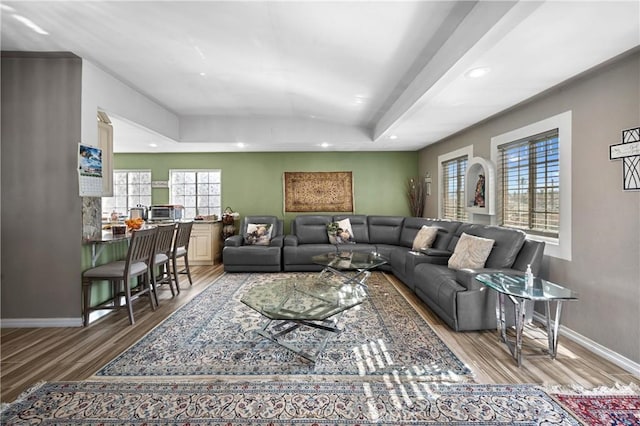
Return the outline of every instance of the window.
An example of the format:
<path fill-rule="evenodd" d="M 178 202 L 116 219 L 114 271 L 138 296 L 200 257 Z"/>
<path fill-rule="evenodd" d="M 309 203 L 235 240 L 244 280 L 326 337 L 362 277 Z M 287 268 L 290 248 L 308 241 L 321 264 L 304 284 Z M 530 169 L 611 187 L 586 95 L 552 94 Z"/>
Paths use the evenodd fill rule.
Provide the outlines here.
<path fill-rule="evenodd" d="M 497 171 L 497 201 L 498 212 L 492 223 L 509 225 L 509 220 L 517 221 L 517 226 L 526 231 L 529 239 L 545 241 L 545 255 L 572 261 L 572 233 L 571 225 L 572 211 L 571 194 L 572 190 L 571 173 L 572 127 L 572 111 L 567 111 L 559 114 L 491 138 L 491 160 L 500 168 L 504 151 L 517 151 L 516 143 L 527 147 L 520 146 L 524 153 L 511 156 L 513 166 L 507 166 L 515 180 L 512 184 L 512 188 L 508 189 L 509 176 L 505 179 L 501 170 Z M 525 199 L 518 199 L 518 206 L 524 206 L 526 200 L 526 215 L 516 211 L 512 202 L 507 201 L 505 210 L 503 193 L 511 191 L 518 193 L 518 197 L 528 197 Z M 540 152 L 528 145 L 531 140 L 538 141 Z M 526 167 L 517 168 L 515 163 L 528 162 Z M 533 186 L 533 194 L 531 197 L 528 187 L 530 181 Z M 553 129 L 557 129 L 555 141 L 553 137 Z M 528 172 L 529 168 L 533 169 L 531 177 Z"/>
<path fill-rule="evenodd" d="M 113 212 L 117 212 L 121 216 L 127 216 L 130 208 L 135 207 L 138 205 L 148 206 L 152 203 L 151 180 L 151 170 L 114 170 L 113 175 L 113 189 L 114 197 L 102 197 L 102 204 L 103 220 Z"/>
<path fill-rule="evenodd" d="M 465 176 L 468 159 L 473 156 L 473 151 L 471 146 L 470 146 L 438 157 L 440 190 L 439 201 L 440 218 L 446 219 L 464 221 L 468 221 L 469 217 L 465 207 Z"/>
<path fill-rule="evenodd" d="M 501 214 L 499 219 L 501 225 L 521 229 L 531 234 L 558 238 L 560 211 L 560 197 L 559 174 L 560 170 L 558 128 L 547 132 L 502 145 L 498 146 L 498 184 L 501 189 Z"/>
<path fill-rule="evenodd" d="M 170 203 L 185 206 L 185 218 L 193 218 L 199 215 L 211 215 L 215 214 L 221 218 L 221 170 L 217 169 L 213 170 L 202 169 L 200 170 L 170 170 L 169 174 L 170 180 Z"/>

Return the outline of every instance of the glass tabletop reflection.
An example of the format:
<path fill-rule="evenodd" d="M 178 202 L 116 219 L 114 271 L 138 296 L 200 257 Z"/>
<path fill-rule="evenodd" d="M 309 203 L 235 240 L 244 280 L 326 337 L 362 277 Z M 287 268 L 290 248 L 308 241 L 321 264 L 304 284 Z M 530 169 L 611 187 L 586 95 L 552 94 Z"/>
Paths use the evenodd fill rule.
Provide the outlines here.
<path fill-rule="evenodd" d="M 287 279 L 279 280 L 250 288 L 240 301 L 270 319 L 279 320 L 321 321 L 351 308 L 365 301 L 367 297 L 366 291 L 361 286 L 354 283 L 344 283 L 321 279 L 317 277 L 309 277 L 303 278 L 298 277 Z"/>
<path fill-rule="evenodd" d="M 529 288 L 525 287 L 525 277 L 521 276 L 502 273 L 489 273 L 487 274 L 478 274 L 475 279 L 488 287 L 506 295 L 537 301 L 556 300 L 571 300 L 578 299 L 578 293 L 554 283 L 540 278 L 535 277 L 533 287 Z"/>

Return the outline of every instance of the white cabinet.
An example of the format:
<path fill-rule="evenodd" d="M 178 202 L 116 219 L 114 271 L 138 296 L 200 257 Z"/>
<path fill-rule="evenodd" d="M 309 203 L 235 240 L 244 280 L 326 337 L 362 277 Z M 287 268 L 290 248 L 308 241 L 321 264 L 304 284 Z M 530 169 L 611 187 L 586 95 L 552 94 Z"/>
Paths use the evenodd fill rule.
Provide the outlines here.
<path fill-rule="evenodd" d="M 188 255 L 189 265 L 214 265 L 220 263 L 221 259 L 221 222 L 204 222 L 202 223 L 194 222 L 190 237 Z"/>

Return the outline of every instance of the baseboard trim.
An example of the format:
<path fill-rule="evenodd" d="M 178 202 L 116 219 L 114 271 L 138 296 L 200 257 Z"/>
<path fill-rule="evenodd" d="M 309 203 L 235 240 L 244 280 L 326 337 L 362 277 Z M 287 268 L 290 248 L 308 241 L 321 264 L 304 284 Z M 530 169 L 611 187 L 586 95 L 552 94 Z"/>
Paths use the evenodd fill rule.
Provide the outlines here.
<path fill-rule="evenodd" d="M 22 318 L 0 319 L 0 328 L 40 328 L 63 327 L 82 327 L 82 318 L 78 317 L 79 318 Z"/>
<path fill-rule="evenodd" d="M 640 364 L 635 362 L 588 338 L 561 324 L 559 327 L 558 333 L 563 336 L 585 348 L 597 355 L 613 363 L 637 377 L 640 377 Z M 534 319 L 544 325 L 546 322 L 545 316 L 535 311 L 534 315 Z"/>

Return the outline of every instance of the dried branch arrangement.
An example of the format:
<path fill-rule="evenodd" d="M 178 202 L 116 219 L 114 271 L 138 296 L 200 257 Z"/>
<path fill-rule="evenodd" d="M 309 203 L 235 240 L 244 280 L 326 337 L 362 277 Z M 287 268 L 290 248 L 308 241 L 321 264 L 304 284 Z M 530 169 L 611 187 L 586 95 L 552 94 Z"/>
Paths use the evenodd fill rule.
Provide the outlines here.
<path fill-rule="evenodd" d="M 407 184 L 407 195 L 411 212 L 414 217 L 422 217 L 424 209 L 425 195 L 425 185 L 419 177 L 413 177 L 408 179 Z"/>

